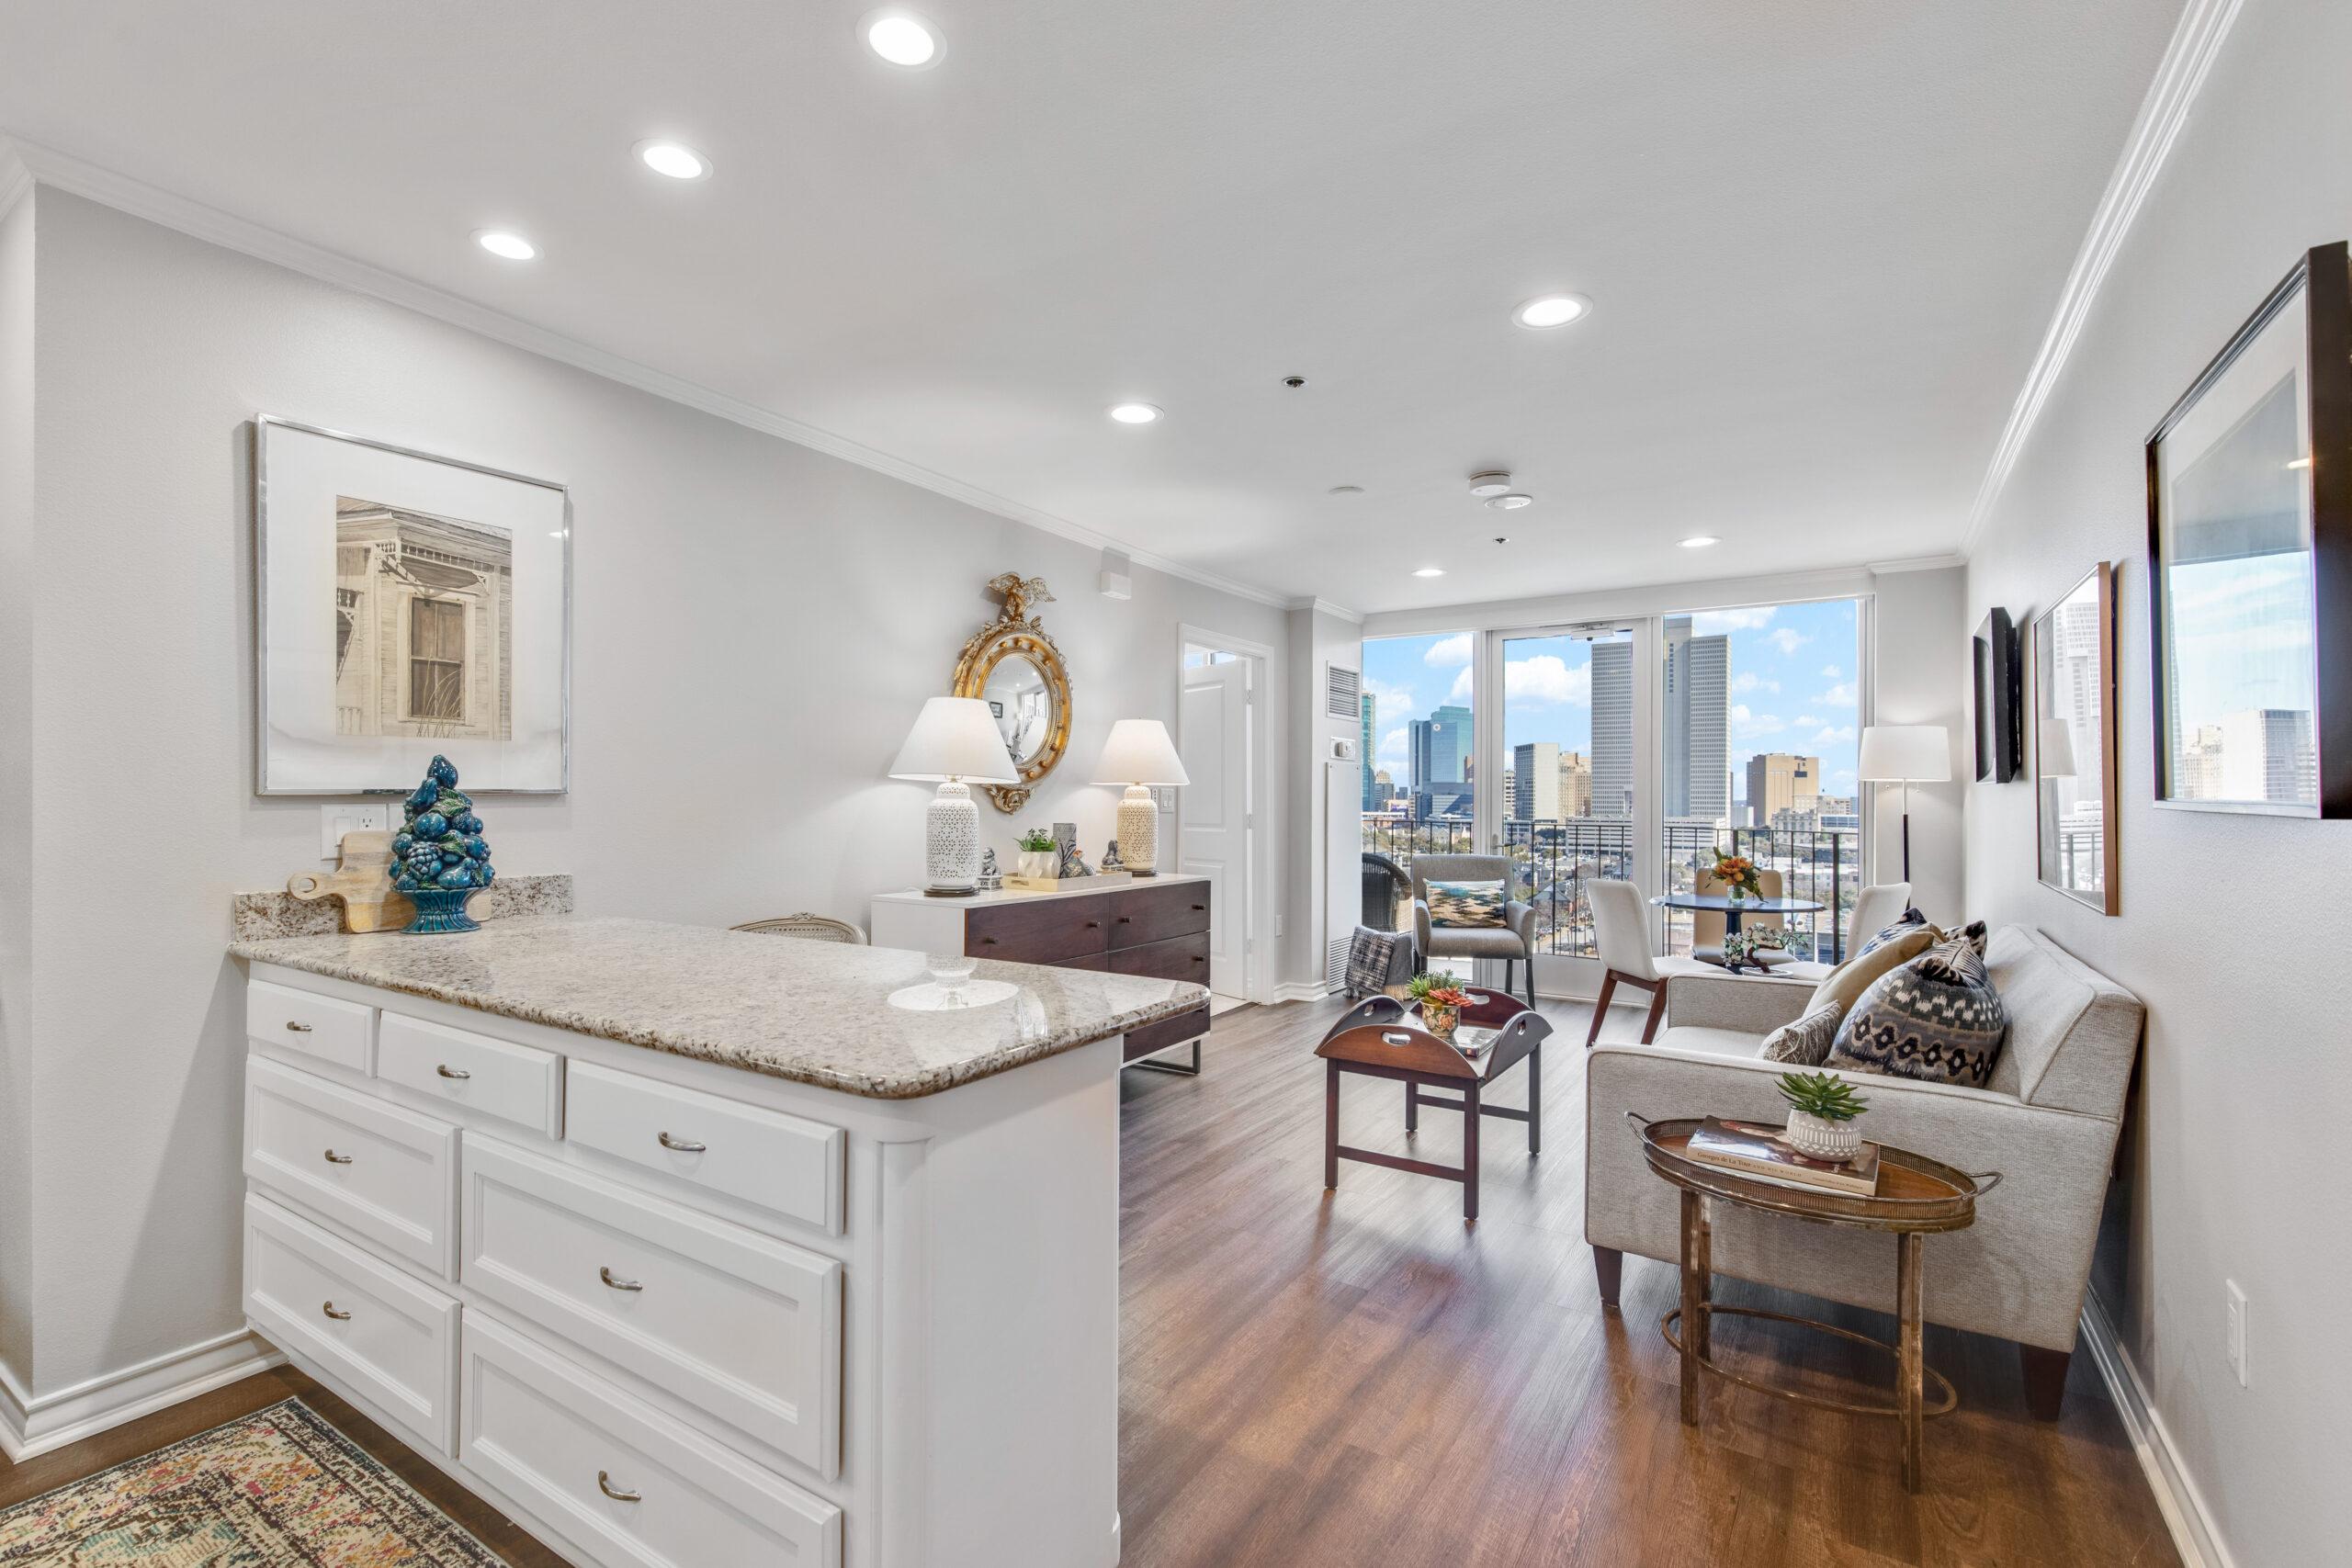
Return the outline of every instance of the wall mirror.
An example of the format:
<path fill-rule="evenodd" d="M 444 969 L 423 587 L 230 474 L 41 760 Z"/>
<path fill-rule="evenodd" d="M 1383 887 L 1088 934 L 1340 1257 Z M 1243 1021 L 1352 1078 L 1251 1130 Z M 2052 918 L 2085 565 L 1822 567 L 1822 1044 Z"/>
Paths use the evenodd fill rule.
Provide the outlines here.
<path fill-rule="evenodd" d="M 1040 625 L 1034 606 L 1053 601 L 1043 579 L 1007 571 L 991 580 L 987 589 L 1003 600 L 998 617 L 981 627 L 963 647 L 954 675 L 950 694 L 987 701 L 1019 773 L 1019 784 L 982 786 L 1000 811 L 1015 812 L 1026 803 L 1036 783 L 1051 772 L 1066 751 L 1071 722 L 1070 683 L 1060 651 Z"/>
<path fill-rule="evenodd" d="M 2043 884 L 2110 915 L 2120 914 L 2116 717 L 2114 696 L 2114 570 L 2103 561 L 2032 622 L 2030 644 L 2031 769 L 2037 789 L 2037 874 Z"/>

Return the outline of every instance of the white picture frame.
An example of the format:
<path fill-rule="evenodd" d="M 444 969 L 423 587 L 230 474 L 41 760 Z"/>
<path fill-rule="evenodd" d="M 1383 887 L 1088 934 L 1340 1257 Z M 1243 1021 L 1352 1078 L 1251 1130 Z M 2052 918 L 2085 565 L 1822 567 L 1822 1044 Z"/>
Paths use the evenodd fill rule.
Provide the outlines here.
<path fill-rule="evenodd" d="M 568 491 L 558 483 L 263 413 L 254 419 L 257 795 L 406 795 L 438 753 L 448 756 L 470 793 L 560 794 L 568 788 L 571 522 Z"/>

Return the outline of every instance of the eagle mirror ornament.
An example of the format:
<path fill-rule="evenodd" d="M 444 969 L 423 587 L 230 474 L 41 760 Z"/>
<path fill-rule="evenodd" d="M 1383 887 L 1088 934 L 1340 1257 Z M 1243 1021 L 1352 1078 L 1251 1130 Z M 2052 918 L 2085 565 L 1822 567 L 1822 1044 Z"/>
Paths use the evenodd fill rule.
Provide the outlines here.
<path fill-rule="evenodd" d="M 1067 750 L 1071 720 L 1070 684 L 1061 652 L 1039 624 L 1035 606 L 1054 601 L 1043 579 L 1006 571 L 989 581 L 987 590 L 1003 600 L 998 617 L 981 627 L 963 647 L 954 675 L 951 694 L 986 701 L 1019 773 L 1018 784 L 983 786 L 997 809 L 1008 814 L 1026 804 L 1036 784 L 1054 770 Z"/>

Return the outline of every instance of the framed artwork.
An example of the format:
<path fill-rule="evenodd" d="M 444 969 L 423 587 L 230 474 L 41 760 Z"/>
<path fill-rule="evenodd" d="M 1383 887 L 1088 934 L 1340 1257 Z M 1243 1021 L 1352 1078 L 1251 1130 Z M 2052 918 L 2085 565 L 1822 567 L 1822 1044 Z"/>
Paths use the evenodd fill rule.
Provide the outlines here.
<path fill-rule="evenodd" d="M 2018 635 L 2007 611 L 1994 606 L 1977 628 L 1973 640 L 1973 671 L 1975 780 L 2005 784 L 2012 781 L 2022 768 L 2020 714 L 2022 689 Z"/>
<path fill-rule="evenodd" d="M 2041 883 L 2112 916 L 2120 913 L 2120 865 L 2115 690 L 2115 570 L 2103 561 L 2031 623 L 2030 682 L 2032 694 L 2031 765 L 2037 797 L 2037 874 Z"/>
<path fill-rule="evenodd" d="M 2352 263 L 2340 242 L 2309 252 L 2170 410 L 2146 441 L 2155 802 L 2165 808 L 2352 818 Z"/>
<path fill-rule="evenodd" d="M 257 721 L 257 792 L 264 795 L 407 794 L 436 753 L 448 756 L 473 792 L 560 793 L 567 787 L 571 536 L 569 496 L 561 485 L 261 414 L 254 420 Z"/>

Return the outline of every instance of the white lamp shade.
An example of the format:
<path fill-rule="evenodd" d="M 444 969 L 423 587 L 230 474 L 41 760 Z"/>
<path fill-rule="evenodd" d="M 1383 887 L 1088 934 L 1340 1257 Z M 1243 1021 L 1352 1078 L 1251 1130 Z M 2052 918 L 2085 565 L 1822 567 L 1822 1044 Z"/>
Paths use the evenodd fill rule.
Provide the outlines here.
<path fill-rule="evenodd" d="M 1093 782 L 1099 784 L 1188 785 L 1189 777 L 1163 723 L 1148 719 L 1122 719 L 1114 722 L 1097 767 Z"/>
<path fill-rule="evenodd" d="M 2040 721 L 2037 735 L 2037 775 L 2046 778 L 2075 777 L 2078 772 L 2072 743 L 2070 728 L 2063 719 L 2045 718 Z"/>
<path fill-rule="evenodd" d="M 987 703 L 976 698 L 936 696 L 928 699 L 888 774 L 894 779 L 936 782 L 955 780 L 988 784 L 1016 784 L 1020 776 Z"/>
<path fill-rule="evenodd" d="M 1863 730 L 1859 751 L 1859 775 L 1864 782 L 1942 783 L 1951 780 L 1951 748 L 1949 731 L 1944 726 L 1870 726 Z"/>

